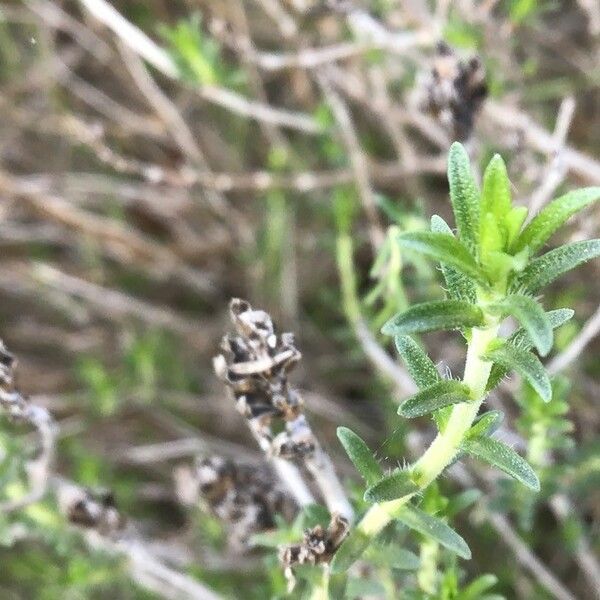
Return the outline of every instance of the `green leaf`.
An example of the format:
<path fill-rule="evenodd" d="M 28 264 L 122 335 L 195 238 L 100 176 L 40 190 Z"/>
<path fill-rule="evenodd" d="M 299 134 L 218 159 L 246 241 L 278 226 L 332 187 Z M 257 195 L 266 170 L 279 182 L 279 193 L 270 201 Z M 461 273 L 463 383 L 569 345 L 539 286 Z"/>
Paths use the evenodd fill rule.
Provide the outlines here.
<path fill-rule="evenodd" d="M 422 333 L 437 330 L 444 330 L 468 327 L 476 327 L 484 324 L 484 317 L 482 312 L 479 308 L 464 301 L 452 300 L 444 300 L 424 303 L 415 305 L 390 319 L 382 328 L 382 333 L 390 335 L 406 335 L 416 333 Z"/>
<path fill-rule="evenodd" d="M 472 426 L 467 433 L 467 438 L 475 438 L 486 435 L 490 435 L 497 430 L 503 420 L 504 416 L 501 411 L 493 410 L 484 413 L 477 418 Z"/>
<path fill-rule="evenodd" d="M 509 247 L 513 244 L 519 233 L 528 213 L 527 207 L 521 206 L 517 206 L 512 208 L 506 216 L 504 222 L 508 237 L 507 242 L 507 247 Z"/>
<path fill-rule="evenodd" d="M 489 600 L 490 597 L 483 594 L 498 583 L 498 579 L 495 575 L 489 574 L 484 574 L 473 581 L 462 590 L 460 596 L 460 600 Z M 494 596 L 497 598 L 503 598 L 500 596 Z"/>
<path fill-rule="evenodd" d="M 495 348 L 488 350 L 484 356 L 484 360 L 492 361 L 499 364 L 507 369 L 512 369 L 519 373 L 534 389 L 546 403 L 551 399 L 552 391 L 551 385 L 546 371 L 537 357 L 529 351 L 516 347 L 509 343 L 505 342 Z"/>
<path fill-rule="evenodd" d="M 337 427 L 337 436 L 345 450 L 348 456 L 367 484 L 371 485 L 382 478 L 383 473 L 381 467 L 364 441 L 358 435 L 348 428 L 344 427 Z"/>
<path fill-rule="evenodd" d="M 412 418 L 422 416 L 450 405 L 465 402 L 471 402 L 469 387 L 459 381 L 453 380 L 443 380 L 420 391 L 403 402 L 398 409 L 398 414 L 406 418 Z"/>
<path fill-rule="evenodd" d="M 396 544 L 390 544 L 377 548 L 376 558 L 377 564 L 384 565 L 390 568 L 404 570 L 415 570 L 419 568 L 420 564 L 420 560 L 418 556 L 412 552 L 403 548 L 399 548 Z"/>
<path fill-rule="evenodd" d="M 426 513 L 411 505 L 405 505 L 394 517 L 410 528 L 420 533 L 425 536 L 433 539 L 446 548 L 467 560 L 471 558 L 471 552 L 464 539 L 443 521 Z"/>
<path fill-rule="evenodd" d="M 479 191 L 471 172 L 468 154 L 460 143 L 454 142 L 449 150 L 448 167 L 448 176 L 450 191 L 450 197 L 460 238 L 470 250 L 474 250 L 477 244 L 479 225 Z"/>
<path fill-rule="evenodd" d="M 572 191 L 551 202 L 537 214 L 521 233 L 513 245 L 514 254 L 528 246 L 531 255 L 545 244 L 555 231 L 559 228 L 573 215 L 594 202 L 600 199 L 600 187 L 590 187 Z"/>
<path fill-rule="evenodd" d="M 346 571 L 359 559 L 371 542 L 372 538 L 355 526 L 350 532 L 336 552 L 331 563 L 331 570 L 332 574 L 338 574 Z"/>
<path fill-rule="evenodd" d="M 511 286 L 513 290 L 524 290 L 532 295 L 558 277 L 572 269 L 600 255 L 600 239 L 593 239 L 569 244 L 555 249 L 530 262 L 520 274 L 513 279 Z"/>
<path fill-rule="evenodd" d="M 452 299 L 465 301 L 475 305 L 476 301 L 476 287 L 472 280 L 445 262 L 440 263 L 442 272 L 447 288 L 448 296 Z M 437 215 L 433 215 L 431 219 L 431 229 L 433 232 L 442 233 L 453 235 L 452 231 L 445 221 Z"/>
<path fill-rule="evenodd" d="M 450 519 L 469 507 L 480 499 L 482 495 L 481 491 L 477 489 L 471 488 L 449 498 L 448 503 L 444 511 L 447 518 Z"/>
<path fill-rule="evenodd" d="M 441 380 L 441 378 L 434 364 L 421 347 L 409 336 L 395 336 L 395 343 L 397 350 L 405 364 L 409 373 L 419 388 L 424 388 L 434 384 Z"/>
<path fill-rule="evenodd" d="M 430 231 L 410 232 L 402 234 L 398 237 L 398 241 L 402 247 L 421 253 L 429 257 L 452 267 L 483 285 L 488 284 L 484 274 L 467 248 L 455 237 L 446 233 Z"/>
<path fill-rule="evenodd" d="M 484 173 L 481 200 L 481 216 L 490 213 L 494 215 L 498 224 L 502 223 L 506 214 L 511 210 L 511 202 L 510 183 L 504 161 L 499 154 L 495 154 L 489 163 Z"/>
<path fill-rule="evenodd" d="M 489 257 L 494 256 L 495 253 L 501 253 L 504 249 L 505 237 L 498 224 L 496 217 L 491 213 L 487 213 L 482 216 L 480 230 L 480 258 L 489 275 Z"/>
<path fill-rule="evenodd" d="M 384 477 L 365 491 L 364 496 L 364 500 L 368 502 L 383 502 L 397 499 L 418 491 L 419 487 L 412 481 L 410 472 L 402 469 L 397 469 L 392 473 Z"/>
<path fill-rule="evenodd" d="M 540 304 L 530 297 L 522 295 L 515 294 L 506 297 L 500 302 L 488 306 L 489 310 L 504 317 L 510 315 L 514 316 L 521 324 L 529 336 L 537 350 L 542 356 L 546 356 L 549 352 L 553 343 L 553 338 L 552 327 L 549 320 Z"/>
<path fill-rule="evenodd" d="M 346 584 L 344 599 L 349 600 L 361 599 L 365 597 L 384 597 L 386 592 L 385 588 L 381 582 L 373 579 L 369 579 L 362 577 L 349 577 Z"/>
<path fill-rule="evenodd" d="M 481 437 L 479 438 L 469 438 L 464 440 L 461 444 L 461 449 L 466 452 L 498 468 L 532 490 L 536 492 L 540 490 L 540 484 L 537 476 L 531 467 L 524 459 L 508 446 L 497 440 L 487 437 Z"/>
<path fill-rule="evenodd" d="M 564 308 L 546 312 L 547 317 L 553 330 L 570 320 L 574 314 L 574 310 Z M 522 349 L 527 350 L 533 347 L 533 343 L 525 329 L 521 328 L 512 334 L 506 341 L 506 343 Z M 493 389 L 507 373 L 508 369 L 497 363 L 495 363 L 492 368 L 486 387 L 486 391 Z"/>

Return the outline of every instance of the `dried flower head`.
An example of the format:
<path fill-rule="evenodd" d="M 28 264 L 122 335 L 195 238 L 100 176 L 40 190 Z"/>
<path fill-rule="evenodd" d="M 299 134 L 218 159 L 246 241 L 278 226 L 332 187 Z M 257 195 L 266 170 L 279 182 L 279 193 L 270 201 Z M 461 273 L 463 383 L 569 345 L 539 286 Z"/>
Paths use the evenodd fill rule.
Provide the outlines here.
<path fill-rule="evenodd" d="M 280 548 L 279 559 L 283 566 L 290 590 L 294 588 L 295 580 L 293 572 L 294 566 L 307 564 L 311 565 L 328 564 L 347 535 L 349 528 L 349 522 L 338 514 L 333 514 L 329 525 L 325 530 L 320 524 L 305 531 L 302 542 Z"/>
<path fill-rule="evenodd" d="M 41 498 L 46 490 L 53 454 L 55 431 L 54 422 L 49 412 L 44 408 L 33 404 L 15 388 L 14 377 L 17 361 L 0 339 L 0 406 L 13 421 L 29 424 L 37 430 L 39 441 L 36 456 L 26 463 L 26 470 L 30 488 L 29 492 L 19 499 L 5 502 L 0 505 L 0 509 L 8 512 L 22 507 Z"/>
<path fill-rule="evenodd" d="M 302 415 L 303 402 L 298 392 L 289 387 L 288 374 L 302 357 L 294 344 L 294 336 L 290 333 L 278 334 L 269 315 L 265 311 L 253 309 L 245 300 L 233 299 L 230 304 L 230 314 L 237 333 L 224 336 L 222 343 L 223 354 L 217 357 L 214 362 L 216 373 L 230 388 L 235 398 L 238 411 L 250 421 L 252 429 L 259 438 L 268 445 L 272 453 L 290 458 L 314 450 L 315 440 Z M 286 430 L 275 437 L 272 428 L 274 419 L 284 420 Z"/>
<path fill-rule="evenodd" d="M 219 456 L 197 458 L 193 468 L 179 469 L 177 475 L 177 486 L 184 494 L 189 503 L 191 499 L 189 492 L 192 485 L 195 492 L 195 500 L 200 502 L 204 508 L 224 522 L 230 531 L 228 539 L 230 546 L 239 550 L 247 548 L 250 538 L 253 534 L 271 529 L 276 526 L 276 515 L 278 514 L 289 520 L 297 513 L 297 506 L 289 494 L 284 490 L 266 464 L 253 465 L 239 464 Z"/>
<path fill-rule="evenodd" d="M 451 47 L 442 42 L 437 45 L 437 53 L 430 71 L 422 76 L 417 83 L 415 95 L 416 102 L 420 109 L 431 113 L 439 119 L 441 123 L 451 131 L 454 139 L 465 140 L 471 135 L 475 118 L 488 92 L 485 76 L 485 70 L 479 58 L 475 56 L 467 60 L 458 57 Z"/>
<path fill-rule="evenodd" d="M 75 525 L 89 529 L 95 529 L 102 535 L 113 534 L 123 529 L 125 525 L 125 520 L 118 510 L 113 493 L 104 489 L 95 490 L 80 488 L 74 485 L 63 484 L 58 491 L 58 502 L 61 513 L 65 515 L 69 521 Z"/>
<path fill-rule="evenodd" d="M 245 416 L 253 435 L 267 455 L 295 462 L 306 467 L 316 482 L 330 511 L 352 518 L 353 512 L 329 458 L 322 449 L 303 412 L 303 402 L 299 393 L 291 387 L 287 377 L 302 356 L 295 346 L 293 333 L 278 333 L 270 316 L 265 311 L 253 309 L 248 302 L 234 298 L 230 304 L 230 316 L 235 328 L 235 333 L 224 336 L 222 343 L 223 353 L 214 359 L 214 367 L 217 374 L 229 388 L 235 400 L 238 411 Z M 296 485 L 287 485 L 293 493 Z"/>

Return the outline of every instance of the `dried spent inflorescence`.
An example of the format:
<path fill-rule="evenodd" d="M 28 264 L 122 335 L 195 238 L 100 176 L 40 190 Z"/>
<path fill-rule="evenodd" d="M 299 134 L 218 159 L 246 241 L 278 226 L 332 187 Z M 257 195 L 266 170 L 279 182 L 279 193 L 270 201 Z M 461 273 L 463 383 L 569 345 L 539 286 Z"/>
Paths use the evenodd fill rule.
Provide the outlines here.
<path fill-rule="evenodd" d="M 305 531 L 302 542 L 282 547 L 279 553 L 279 559 L 283 566 L 290 591 L 294 587 L 295 579 L 293 572 L 294 566 L 328 564 L 345 538 L 349 530 L 349 524 L 346 519 L 334 513 L 329 525 L 325 530 L 320 524 Z"/>
<path fill-rule="evenodd" d="M 222 343 L 223 353 L 214 359 L 214 367 L 217 374 L 227 385 L 234 397 L 238 411 L 247 419 L 251 430 L 263 450 L 270 456 L 287 460 L 303 465 L 313 476 L 331 512 L 338 512 L 348 518 L 352 518 L 352 509 L 339 482 L 328 456 L 324 453 L 303 412 L 303 404 L 300 394 L 289 385 L 288 374 L 302 357 L 295 346 L 293 333 L 277 333 L 270 315 L 264 311 L 253 309 L 248 302 L 234 298 L 230 304 L 230 314 L 236 333 L 224 336 Z"/>
<path fill-rule="evenodd" d="M 54 422 L 49 412 L 44 408 L 32 403 L 16 389 L 14 381 L 17 362 L 15 358 L 7 349 L 0 339 L 0 406 L 13 421 L 30 425 L 38 431 L 39 445 L 35 458 L 27 462 L 26 469 L 30 491 L 21 498 L 0 503 L 0 511 L 9 512 L 23 507 L 41 498 L 46 490 L 49 478 L 49 473 L 53 457 L 55 430 Z"/>
<path fill-rule="evenodd" d="M 274 528 L 276 524 L 276 515 L 280 515 L 289 521 L 297 513 L 298 507 L 292 498 L 283 488 L 267 465 L 260 465 L 237 464 L 231 460 L 218 456 L 212 456 L 203 458 L 198 458 L 192 468 L 182 467 L 176 473 L 176 483 L 180 498 L 187 504 L 194 504 L 199 501 L 202 507 L 225 523 L 229 532 L 228 543 L 233 549 L 240 550 L 248 549 L 251 535 Z"/>
<path fill-rule="evenodd" d="M 57 493 L 59 508 L 62 514 L 74 525 L 88 529 L 92 529 L 105 536 L 118 533 L 124 529 L 126 521 L 117 508 L 114 496 L 111 491 L 103 489 L 95 490 L 80 487 L 64 482 L 57 487 Z"/>
<path fill-rule="evenodd" d="M 476 55 L 467 60 L 459 58 L 451 47 L 442 42 L 437 45 L 437 53 L 430 70 L 418 79 L 414 97 L 419 109 L 433 114 L 452 134 L 454 139 L 465 140 L 469 138 L 473 129 L 475 119 L 488 93 L 485 70 L 481 61 Z"/>

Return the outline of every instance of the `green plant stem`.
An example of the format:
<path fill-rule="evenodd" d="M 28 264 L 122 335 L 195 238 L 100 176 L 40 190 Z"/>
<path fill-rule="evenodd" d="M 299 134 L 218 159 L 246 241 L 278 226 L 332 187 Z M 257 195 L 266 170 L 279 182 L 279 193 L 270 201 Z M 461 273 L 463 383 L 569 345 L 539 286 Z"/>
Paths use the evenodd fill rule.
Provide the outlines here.
<path fill-rule="evenodd" d="M 361 319 L 361 311 L 357 293 L 356 275 L 354 266 L 353 255 L 353 244 L 351 236 L 347 233 L 340 232 L 337 237 L 336 244 L 336 254 L 338 270 L 340 276 L 343 308 L 346 317 L 354 327 Z"/>
<path fill-rule="evenodd" d="M 463 382 L 470 387 L 472 402 L 459 404 L 453 408 L 444 432 L 439 433 L 430 446 L 412 468 L 414 480 L 422 491 L 435 480 L 454 459 L 458 453 L 460 444 L 473 423 L 485 398 L 485 391 L 492 364 L 480 358 L 485 352 L 490 342 L 497 338 L 499 320 L 490 318 L 486 328 L 471 328 L 470 333 Z M 356 289 L 356 277 L 353 260 L 353 241 L 348 233 L 339 231 L 337 239 L 337 260 L 340 276 L 344 311 L 350 323 L 354 326 L 361 321 L 361 311 Z M 376 536 L 403 508 L 418 491 L 395 500 L 376 504 L 371 507 L 356 526 L 358 533 L 370 538 Z"/>
<path fill-rule="evenodd" d="M 329 600 L 329 586 L 330 572 L 329 565 L 324 564 L 322 568 L 322 576 L 319 584 L 314 587 L 310 596 L 310 600 Z"/>
<path fill-rule="evenodd" d="M 424 539 L 420 545 L 420 567 L 417 573 L 417 578 L 420 588 L 428 594 L 435 595 L 437 588 L 438 568 L 438 561 L 439 547 L 438 543 L 431 539 Z"/>
<path fill-rule="evenodd" d="M 460 444 L 473 423 L 485 396 L 485 389 L 492 365 L 491 363 L 481 359 L 490 342 L 497 338 L 498 321 L 491 321 L 486 328 L 475 328 L 471 329 L 463 382 L 470 387 L 473 401 L 454 406 L 444 432 L 439 433 L 427 450 L 412 468 L 415 482 L 423 490 L 440 475 L 445 468 L 454 460 L 459 450 Z M 404 506 L 417 492 L 414 492 L 395 500 L 376 504 L 369 509 L 357 526 L 359 532 L 370 538 L 378 534 L 395 516 L 401 512 Z"/>

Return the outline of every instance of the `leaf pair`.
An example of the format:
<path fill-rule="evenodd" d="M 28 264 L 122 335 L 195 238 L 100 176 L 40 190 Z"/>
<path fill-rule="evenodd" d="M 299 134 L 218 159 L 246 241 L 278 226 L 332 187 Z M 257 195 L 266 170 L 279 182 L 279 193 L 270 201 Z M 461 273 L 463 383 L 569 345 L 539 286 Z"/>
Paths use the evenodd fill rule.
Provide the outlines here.
<path fill-rule="evenodd" d="M 389 475 L 384 476 L 382 469 L 367 445 L 356 433 L 345 427 L 338 427 L 337 436 L 350 459 L 367 484 L 367 488 L 364 495 L 364 499 L 369 502 L 381 502 L 393 500 L 416 492 L 420 489 L 412 480 L 408 471 L 398 470 Z"/>
<path fill-rule="evenodd" d="M 549 352 L 553 343 L 553 333 L 551 324 L 543 309 L 538 302 L 528 296 L 515 294 L 506 297 L 502 301 L 488 305 L 487 309 L 493 314 L 497 314 L 503 317 L 511 315 L 519 321 L 529 336 L 535 347 L 542 356 L 546 356 Z"/>
<path fill-rule="evenodd" d="M 511 335 L 505 342 L 506 345 L 514 347 L 522 351 L 526 351 L 534 345 L 529 333 L 523 327 Z M 574 311 L 570 309 L 556 309 L 558 310 L 549 311 L 545 313 L 552 330 L 557 328 L 572 318 Z M 486 388 L 487 392 L 494 388 L 512 367 L 506 365 L 506 361 L 502 362 L 497 362 L 493 365 Z"/>
<path fill-rule="evenodd" d="M 507 370 L 514 370 L 518 373 L 529 383 L 545 402 L 550 401 L 552 394 L 552 389 L 548 375 L 544 367 L 537 357 L 532 353 L 526 350 L 517 347 L 505 341 L 503 342 L 498 341 L 487 350 L 482 359 L 499 364 L 503 368 Z"/>

